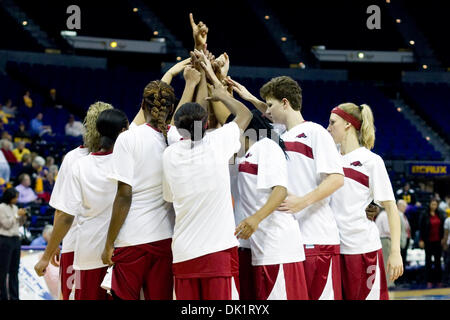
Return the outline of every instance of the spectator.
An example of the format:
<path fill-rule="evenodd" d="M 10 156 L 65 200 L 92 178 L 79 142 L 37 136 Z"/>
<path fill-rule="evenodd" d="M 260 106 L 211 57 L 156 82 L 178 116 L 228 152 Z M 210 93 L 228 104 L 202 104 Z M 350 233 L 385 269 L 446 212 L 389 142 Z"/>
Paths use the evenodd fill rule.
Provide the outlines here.
<path fill-rule="evenodd" d="M 33 102 L 30 95 L 30 91 L 26 91 L 23 97 L 24 105 L 29 108 L 32 108 L 33 106 Z"/>
<path fill-rule="evenodd" d="M 3 107 L 3 111 L 7 114 L 8 114 L 12 117 L 16 117 L 15 116 L 17 112 L 17 107 L 15 106 L 13 106 L 12 101 L 11 99 L 8 99 Z"/>
<path fill-rule="evenodd" d="M 42 136 L 47 133 L 51 134 L 52 131 L 51 126 L 45 125 L 43 125 L 43 115 L 42 113 L 38 113 L 35 118 L 30 121 L 30 130 L 32 135 L 35 135 Z"/>
<path fill-rule="evenodd" d="M 22 158 L 21 167 L 18 172 L 19 172 L 19 175 L 25 173 L 29 175 L 30 176 L 32 176 L 34 172 L 32 165 L 32 161 L 31 154 L 24 154 Z"/>
<path fill-rule="evenodd" d="M 19 192 L 19 196 L 18 203 L 22 205 L 26 205 L 36 201 L 38 198 L 34 191 L 33 190 L 30 186 L 31 184 L 31 180 L 29 175 L 27 174 L 21 174 L 18 179 L 20 184 L 16 186 L 16 190 Z"/>
<path fill-rule="evenodd" d="M 441 201 L 439 205 L 439 209 L 444 212 L 446 212 L 449 208 L 450 210 L 450 195 L 446 195 L 444 199 L 444 200 Z"/>
<path fill-rule="evenodd" d="M 0 206 L 0 300 L 19 300 L 19 287 L 18 274 L 20 261 L 21 243 L 19 227 L 25 223 L 26 219 L 26 209 L 19 209 L 16 205 L 18 198 L 18 192 L 13 188 L 8 188 L 3 194 Z"/>
<path fill-rule="evenodd" d="M 4 111 L 4 108 L 2 104 L 0 102 L 0 119 L 4 124 L 8 124 L 9 122 L 9 118 L 13 117 L 12 116 Z"/>
<path fill-rule="evenodd" d="M 48 172 L 47 175 L 43 181 L 43 191 L 39 196 L 39 198 L 43 199 L 45 203 L 48 203 L 50 201 L 51 193 L 52 193 L 55 182 L 55 174 L 52 172 Z"/>
<path fill-rule="evenodd" d="M 10 167 L 17 164 L 18 163 L 17 159 L 14 154 L 12 150 L 12 144 L 10 141 L 6 140 L 0 140 L 1 150 L 10 166 Z"/>
<path fill-rule="evenodd" d="M 53 174 L 54 179 L 56 180 L 59 170 L 59 169 L 57 165 L 51 165 L 49 168 L 49 173 Z"/>
<path fill-rule="evenodd" d="M 430 202 L 428 206 L 425 206 L 421 216 L 419 224 L 420 234 L 420 240 L 419 244 L 420 248 L 425 249 L 425 275 L 427 284 L 427 288 L 433 287 L 433 283 L 437 284 L 438 288 L 442 286 L 442 271 L 441 262 L 442 250 L 441 243 L 444 233 L 444 228 L 443 228 L 445 217 L 442 211 L 438 210 L 438 202 L 434 197 Z M 432 262 L 432 257 L 434 258 L 434 262 Z M 433 263 L 434 265 L 434 271 L 433 268 Z"/>
<path fill-rule="evenodd" d="M 53 89 L 50 89 L 48 97 L 47 97 L 45 102 L 45 106 L 50 107 L 58 108 L 59 109 L 63 108 L 63 107 L 60 101 L 57 97 L 56 93 L 56 89 L 52 88 Z"/>
<path fill-rule="evenodd" d="M 412 190 L 409 183 L 405 183 L 404 187 L 398 190 L 397 190 L 396 194 L 397 198 L 405 200 L 407 204 L 412 204 L 413 206 L 416 202 L 415 190 L 414 192 L 413 188 Z"/>
<path fill-rule="evenodd" d="M 30 154 L 30 150 L 29 149 L 25 147 L 25 143 L 24 141 L 21 141 L 17 142 L 17 147 L 12 151 L 18 162 L 22 162 L 22 159 L 25 154 Z"/>
<path fill-rule="evenodd" d="M 445 269 L 444 275 L 443 279 L 445 284 L 448 286 L 450 285 L 450 217 L 447 217 L 444 223 L 444 235 L 442 241 L 442 245 L 444 253 Z"/>
<path fill-rule="evenodd" d="M 69 117 L 69 120 L 65 127 L 65 134 L 69 136 L 77 137 L 81 136 L 84 132 L 84 128 L 83 124 L 79 121 L 75 121 L 75 119 L 74 115 L 71 114 Z"/>
<path fill-rule="evenodd" d="M 400 240 L 401 254 L 404 265 L 406 266 L 407 249 L 408 249 L 411 236 L 411 230 L 408 219 L 407 218 L 405 214 L 406 209 L 407 205 L 406 201 L 402 200 L 398 200 L 397 203 L 398 211 L 400 216 L 401 226 L 401 238 Z"/>
<path fill-rule="evenodd" d="M 6 140 L 12 142 L 12 137 L 9 133 L 8 131 L 3 131 L 1 136 L 1 140 Z"/>
<path fill-rule="evenodd" d="M 45 169 L 47 169 L 48 170 L 51 166 L 55 164 L 55 160 L 54 157 L 50 156 L 47 156 L 46 158 Z"/>
<path fill-rule="evenodd" d="M 26 129 L 25 123 L 21 121 L 19 124 L 19 128 L 18 129 L 14 134 L 14 140 L 15 142 L 22 141 L 26 143 L 32 143 L 32 137 L 31 135 Z"/>
<path fill-rule="evenodd" d="M 48 172 L 48 170 L 45 166 L 45 159 L 40 156 L 36 156 L 33 161 L 32 164 L 33 169 L 32 180 L 32 184 L 34 187 L 36 193 L 40 193 L 43 192 L 43 177 L 44 179 Z"/>
<path fill-rule="evenodd" d="M 53 226 L 47 224 L 43 229 L 41 236 L 38 237 L 33 240 L 30 245 L 33 246 L 46 246 L 51 236 L 53 230 Z"/>
<path fill-rule="evenodd" d="M 375 222 L 378 228 L 381 242 L 382 246 L 382 250 L 385 270 L 386 270 L 386 280 L 389 288 L 395 287 L 395 284 L 389 280 L 389 276 L 387 270 L 387 266 L 388 258 L 390 254 L 391 242 L 391 238 L 388 217 L 386 211 L 383 209 L 376 217 Z"/>
<path fill-rule="evenodd" d="M 9 182 L 10 178 L 10 174 L 11 172 L 9 164 L 3 153 L 4 152 L 0 152 L 0 179 L 1 177 L 4 181 Z"/>

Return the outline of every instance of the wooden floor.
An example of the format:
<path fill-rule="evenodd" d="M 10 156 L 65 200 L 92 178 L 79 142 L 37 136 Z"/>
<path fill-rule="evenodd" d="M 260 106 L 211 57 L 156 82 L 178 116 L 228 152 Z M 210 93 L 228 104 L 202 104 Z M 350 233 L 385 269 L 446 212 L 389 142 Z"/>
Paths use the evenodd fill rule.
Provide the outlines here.
<path fill-rule="evenodd" d="M 450 288 L 440 288 L 438 289 L 430 289 L 416 290 L 394 291 L 390 291 L 389 294 L 390 300 L 450 300 Z"/>

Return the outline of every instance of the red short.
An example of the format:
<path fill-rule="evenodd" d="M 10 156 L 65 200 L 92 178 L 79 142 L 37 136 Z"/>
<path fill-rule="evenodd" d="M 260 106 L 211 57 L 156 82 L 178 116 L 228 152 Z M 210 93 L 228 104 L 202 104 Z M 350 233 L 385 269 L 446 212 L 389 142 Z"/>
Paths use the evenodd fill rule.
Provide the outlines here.
<path fill-rule="evenodd" d="M 105 276 L 107 271 L 107 267 L 88 270 L 77 270 L 77 276 L 80 278 L 76 280 L 80 287 L 75 289 L 75 300 L 110 300 L 110 295 L 102 288 L 100 286 Z"/>
<path fill-rule="evenodd" d="M 239 279 L 238 281 L 239 272 L 237 247 L 209 254 L 189 260 L 173 264 L 174 275 L 175 279 L 175 292 L 177 300 L 237 300 L 239 297 Z"/>
<path fill-rule="evenodd" d="M 303 262 L 296 262 L 294 263 L 271 265 L 254 266 L 256 298 L 258 300 L 309 300 L 304 271 Z"/>
<path fill-rule="evenodd" d="M 239 264 L 239 274 L 240 296 L 240 300 L 255 300 L 256 298 L 254 271 L 252 264 L 252 260 L 251 251 L 249 248 L 238 248 Z"/>
<path fill-rule="evenodd" d="M 173 300 L 173 283 L 172 264 L 171 239 L 166 239 L 145 244 L 133 246 L 116 248 L 112 259 L 114 263 L 111 282 L 111 289 L 116 297 L 125 300 L 139 300 L 141 289 L 143 289 L 145 300 Z"/>
<path fill-rule="evenodd" d="M 342 288 L 344 300 L 389 300 L 387 284 L 386 279 L 382 251 L 380 248 L 379 250 L 363 254 L 347 255 L 349 254 L 341 254 L 340 258 L 341 264 Z"/>
<path fill-rule="evenodd" d="M 62 253 L 60 257 L 60 265 L 59 269 L 60 281 L 60 287 L 62 298 L 62 300 L 69 300 L 70 295 L 72 291 L 73 286 L 75 282 L 75 270 L 73 269 L 74 253 L 73 251 L 71 252 Z"/>
<path fill-rule="evenodd" d="M 308 245 L 305 245 L 305 251 L 306 259 L 304 262 L 305 275 L 307 283 L 308 292 L 310 300 L 341 300 L 342 298 L 341 276 L 340 267 L 340 245 L 315 245 L 312 247 Z"/>

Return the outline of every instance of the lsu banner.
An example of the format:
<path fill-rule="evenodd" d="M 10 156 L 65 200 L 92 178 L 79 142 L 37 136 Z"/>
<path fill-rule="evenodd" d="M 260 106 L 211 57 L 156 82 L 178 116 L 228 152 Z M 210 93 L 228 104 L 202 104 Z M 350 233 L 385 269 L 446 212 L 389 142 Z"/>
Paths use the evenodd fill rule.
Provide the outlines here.
<path fill-rule="evenodd" d="M 450 174 L 450 163 L 410 163 L 409 168 L 409 173 L 413 175 L 432 176 L 449 176 Z"/>

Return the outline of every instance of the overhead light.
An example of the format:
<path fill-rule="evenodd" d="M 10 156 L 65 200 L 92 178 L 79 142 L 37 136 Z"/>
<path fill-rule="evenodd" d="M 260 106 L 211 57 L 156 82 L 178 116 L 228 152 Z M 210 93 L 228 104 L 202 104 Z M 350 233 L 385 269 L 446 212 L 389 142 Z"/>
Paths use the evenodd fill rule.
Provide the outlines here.
<path fill-rule="evenodd" d="M 412 40 L 408 43 L 410 43 L 410 45 L 414 45 L 415 43 L 416 42 Z"/>
<path fill-rule="evenodd" d="M 25 26 L 29 23 L 27 21 L 23 21 L 22 24 L 24 26 Z"/>
<path fill-rule="evenodd" d="M 118 43 L 116 41 L 112 41 L 110 44 L 110 47 L 115 48 L 117 47 Z"/>
<path fill-rule="evenodd" d="M 390 0 L 386 0 L 386 3 L 390 3 Z"/>
<path fill-rule="evenodd" d="M 306 67 L 306 65 L 302 62 L 301 62 L 298 64 L 301 69 L 305 69 Z"/>
<path fill-rule="evenodd" d="M 158 31 L 154 31 L 153 34 L 154 35 L 156 36 L 160 33 Z"/>
<path fill-rule="evenodd" d="M 402 112 L 402 108 L 398 107 L 397 110 L 398 112 Z"/>
<path fill-rule="evenodd" d="M 397 24 L 401 23 L 401 19 L 396 19 L 396 23 L 399 23 Z"/>
<path fill-rule="evenodd" d="M 359 52 L 358 54 L 358 58 L 361 59 L 365 58 L 363 57 L 365 56 L 363 52 Z"/>
<path fill-rule="evenodd" d="M 428 69 L 428 67 L 425 63 L 422 67 L 424 69 Z"/>
<path fill-rule="evenodd" d="M 64 30 L 60 33 L 64 38 L 64 36 L 73 37 L 77 36 L 77 32 L 75 31 Z"/>
<path fill-rule="evenodd" d="M 270 18 L 271 17 L 267 15 L 263 18 L 265 18 L 265 20 L 269 20 Z"/>
<path fill-rule="evenodd" d="M 133 8 L 133 12 L 138 12 L 138 8 Z"/>
<path fill-rule="evenodd" d="M 430 141 L 430 137 L 428 135 L 426 138 L 427 141 Z"/>
<path fill-rule="evenodd" d="M 181 61 L 182 58 L 179 56 L 177 56 L 176 59 L 177 61 Z"/>
<path fill-rule="evenodd" d="M 286 37 L 281 37 L 281 41 L 285 42 L 287 39 Z"/>

